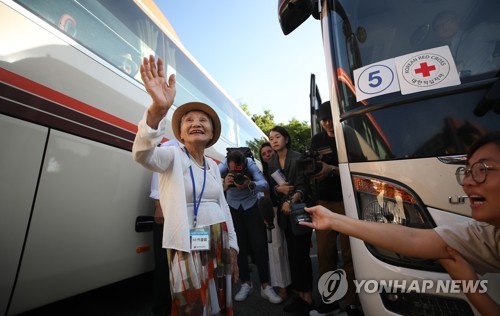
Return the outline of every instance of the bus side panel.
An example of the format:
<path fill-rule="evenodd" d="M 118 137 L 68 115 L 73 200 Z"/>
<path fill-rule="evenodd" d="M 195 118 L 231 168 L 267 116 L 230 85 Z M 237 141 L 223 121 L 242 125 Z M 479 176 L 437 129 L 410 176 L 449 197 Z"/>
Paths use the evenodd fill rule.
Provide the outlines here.
<path fill-rule="evenodd" d="M 43 154 L 43 149 L 45 145 L 48 129 L 0 114 L 0 146 L 2 153 L 0 161 L 0 250 L 1 254 L 0 267 L 0 314 L 4 315 L 15 279 L 16 272 L 18 267 L 27 228 Z"/>
<path fill-rule="evenodd" d="M 136 125 L 150 102 L 150 98 L 138 82 L 126 76 L 100 58 L 63 35 L 57 30 L 27 13 L 28 18 L 0 1 L 0 40 L 0 67 L 20 77 L 15 79 L 7 78 L 7 83 L 19 86 L 31 93 L 44 97 L 65 107 L 79 111 L 85 114 L 105 121 L 135 134 Z"/>
<path fill-rule="evenodd" d="M 151 173 L 133 161 L 130 152 L 57 131 L 52 130 L 48 144 L 32 219 L 18 281 L 9 313 L 15 314 L 152 270 L 153 266 L 153 252 L 136 253 L 137 247 L 146 246 L 152 248 L 152 233 L 136 233 L 134 227 L 137 215 L 152 215 L 152 204 L 148 203 Z"/>

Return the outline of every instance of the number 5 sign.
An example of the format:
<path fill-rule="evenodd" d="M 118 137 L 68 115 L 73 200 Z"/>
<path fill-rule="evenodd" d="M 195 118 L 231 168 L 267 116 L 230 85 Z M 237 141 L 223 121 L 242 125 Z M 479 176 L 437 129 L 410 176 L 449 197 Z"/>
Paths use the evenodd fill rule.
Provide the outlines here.
<path fill-rule="evenodd" d="M 356 99 L 358 102 L 364 100 L 377 96 L 394 92 L 399 91 L 400 89 L 396 71 L 396 67 L 394 59 L 389 59 L 354 70 L 354 75 L 356 91 Z"/>
<path fill-rule="evenodd" d="M 399 91 L 404 95 L 412 93 L 456 85 L 460 85 L 460 79 L 452 55 L 448 46 L 443 46 L 426 50 L 405 55 L 368 65 L 353 71 L 356 90 L 356 100 L 359 102 L 377 96 Z"/>

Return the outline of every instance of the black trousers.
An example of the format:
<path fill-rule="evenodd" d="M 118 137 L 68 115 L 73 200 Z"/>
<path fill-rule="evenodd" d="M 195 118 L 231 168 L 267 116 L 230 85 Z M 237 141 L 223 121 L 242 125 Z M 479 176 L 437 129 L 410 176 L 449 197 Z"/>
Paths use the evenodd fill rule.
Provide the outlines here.
<path fill-rule="evenodd" d="M 243 282 L 250 281 L 250 270 L 248 260 L 248 256 L 251 252 L 254 256 L 258 270 L 260 283 L 269 283 L 270 279 L 269 268 L 268 250 L 266 226 L 259 212 L 258 204 L 256 203 L 250 208 L 244 211 L 241 207 L 238 209 L 230 208 L 234 226 L 238 241 L 239 252 L 238 257 L 238 264 L 240 279 Z"/>
<path fill-rule="evenodd" d="M 166 249 L 162 248 L 163 224 L 156 224 L 155 222 L 153 230 L 153 243 L 155 264 L 154 277 L 154 298 L 152 311 L 155 316 L 161 316 L 170 315 L 172 301 L 169 278 L 169 268 L 168 266 Z"/>
<path fill-rule="evenodd" d="M 311 241 L 312 231 L 301 235 L 294 235 L 290 224 L 284 226 L 285 236 L 287 244 L 288 257 L 292 282 L 291 287 L 293 289 L 300 292 L 307 292 L 312 290 L 313 282 L 312 262 L 310 256 Z M 287 221 L 289 221 L 289 215 L 284 215 Z"/>

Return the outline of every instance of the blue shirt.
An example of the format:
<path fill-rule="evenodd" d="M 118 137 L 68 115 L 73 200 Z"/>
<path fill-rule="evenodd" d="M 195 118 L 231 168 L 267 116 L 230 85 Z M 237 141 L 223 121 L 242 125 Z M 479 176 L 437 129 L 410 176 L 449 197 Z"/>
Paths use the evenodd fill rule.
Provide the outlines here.
<path fill-rule="evenodd" d="M 254 191 L 247 188 L 241 190 L 235 187 L 230 187 L 226 192 L 226 198 L 228 203 L 231 208 L 238 209 L 241 205 L 244 210 L 251 208 L 257 201 L 260 195 L 257 193 L 267 191 L 269 188 L 268 184 L 263 174 L 254 161 L 250 158 L 246 158 L 247 160 L 247 171 L 246 175 L 250 175 L 249 177 L 256 185 Z M 226 159 L 218 165 L 222 177 L 225 177 L 229 171 Z"/>

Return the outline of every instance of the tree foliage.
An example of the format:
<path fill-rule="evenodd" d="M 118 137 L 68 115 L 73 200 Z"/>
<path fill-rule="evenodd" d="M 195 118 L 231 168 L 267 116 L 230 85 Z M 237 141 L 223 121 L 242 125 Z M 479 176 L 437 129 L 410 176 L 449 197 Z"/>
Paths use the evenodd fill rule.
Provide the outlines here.
<path fill-rule="evenodd" d="M 248 115 L 247 116 L 251 117 L 251 114 L 249 110 L 248 109 L 248 105 L 246 104 L 240 104 L 240 106 L 243 111 L 244 112 Z"/>
<path fill-rule="evenodd" d="M 310 126 L 306 120 L 301 122 L 294 118 L 287 123 L 289 124 L 283 126 L 290 134 L 292 142 L 291 143 L 291 148 L 297 151 L 302 151 L 309 147 L 311 139 L 311 130 Z"/>
<path fill-rule="evenodd" d="M 269 109 L 266 109 L 262 115 L 252 114 L 251 118 L 262 131 L 263 131 L 267 136 L 269 132 L 276 124 L 274 120 L 274 116 Z"/>
<path fill-rule="evenodd" d="M 294 118 L 290 119 L 287 124 L 277 123 L 274 120 L 274 116 L 269 109 L 266 109 L 262 115 L 255 114 L 251 115 L 248 109 L 248 105 L 244 104 L 239 106 L 241 106 L 244 112 L 248 114 L 258 127 L 268 136 L 270 131 L 274 126 L 279 125 L 285 128 L 290 133 L 292 144 L 292 149 L 299 152 L 309 147 L 311 136 L 311 128 L 309 122 L 305 121 L 300 121 Z M 261 139 L 255 139 L 247 143 L 247 146 L 251 149 L 254 154 L 254 157 L 259 158 L 259 149 L 261 144 L 268 140 L 263 138 Z"/>

